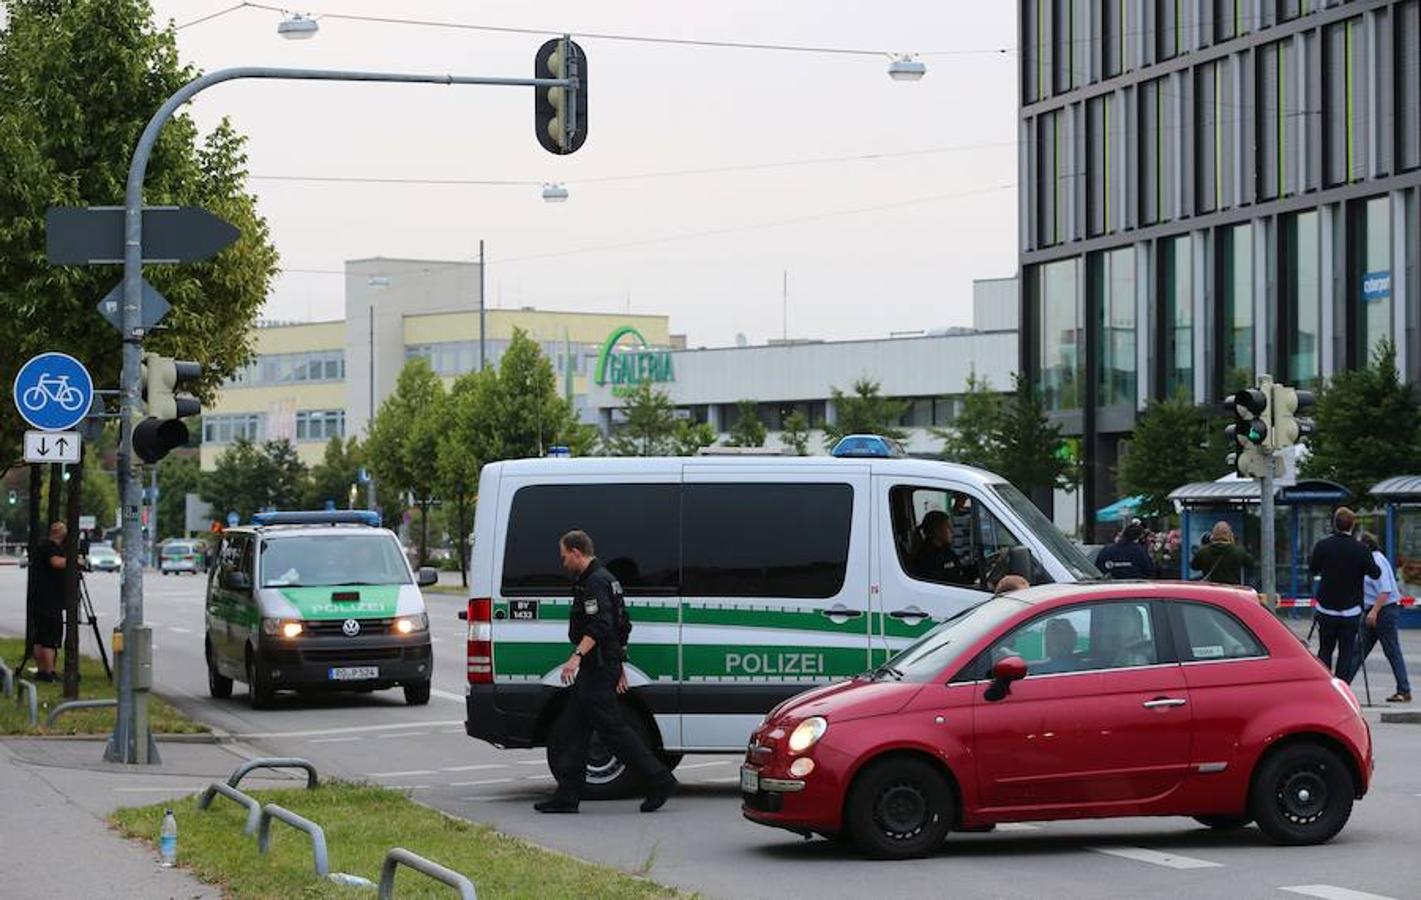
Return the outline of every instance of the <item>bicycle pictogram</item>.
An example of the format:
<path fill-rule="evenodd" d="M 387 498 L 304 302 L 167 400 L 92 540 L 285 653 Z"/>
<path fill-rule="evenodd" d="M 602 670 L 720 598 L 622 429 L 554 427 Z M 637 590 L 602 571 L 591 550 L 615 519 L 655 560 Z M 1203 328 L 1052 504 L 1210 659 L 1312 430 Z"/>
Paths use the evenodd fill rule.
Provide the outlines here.
<path fill-rule="evenodd" d="M 31 426 L 42 431 L 62 431 L 79 424 L 89 412 L 94 396 L 92 377 L 81 362 L 68 354 L 47 351 L 28 360 L 16 375 L 12 391 L 13 402 L 18 412 Z"/>
<path fill-rule="evenodd" d="M 23 392 L 22 403 L 27 410 L 39 412 L 51 402 L 56 402 L 62 409 L 73 412 L 80 409 L 84 402 L 84 394 L 80 389 L 69 385 L 69 375 L 41 375 L 37 383 Z"/>

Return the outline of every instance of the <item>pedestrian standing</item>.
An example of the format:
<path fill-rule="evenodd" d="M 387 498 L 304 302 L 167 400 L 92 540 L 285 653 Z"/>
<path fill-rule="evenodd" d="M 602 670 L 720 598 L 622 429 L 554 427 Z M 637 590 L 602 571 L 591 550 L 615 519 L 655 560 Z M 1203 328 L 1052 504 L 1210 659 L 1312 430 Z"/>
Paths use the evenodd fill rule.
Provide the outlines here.
<path fill-rule="evenodd" d="M 58 650 L 62 643 L 64 628 L 66 554 L 63 545 L 67 535 L 67 525 L 58 521 L 51 524 L 47 539 L 41 542 L 32 561 L 36 569 L 35 622 L 33 654 L 37 667 L 36 680 L 42 682 L 52 682 L 56 680 L 55 666 Z"/>
<path fill-rule="evenodd" d="M 623 661 L 631 625 L 625 609 L 621 585 L 594 555 L 594 543 L 586 533 L 574 530 L 559 539 L 563 569 L 574 579 L 568 636 L 575 649 L 560 671 L 564 685 L 572 685 L 550 739 L 550 756 L 557 787 L 552 798 L 534 804 L 537 811 L 545 813 L 577 813 L 584 785 L 590 740 L 594 730 L 617 758 L 637 772 L 649 787 L 640 811 L 652 812 L 662 807 L 679 785 L 675 778 L 625 722 L 617 695 L 628 690 Z"/>
<path fill-rule="evenodd" d="M 1142 579 L 1155 577 L 1155 565 L 1150 555 L 1141 542 L 1144 535 L 1144 528 L 1137 521 L 1126 527 L 1117 542 L 1107 545 L 1098 553 L 1095 564 L 1100 571 L 1112 579 Z"/>
<path fill-rule="evenodd" d="M 1352 675 L 1363 601 L 1365 577 L 1380 578 L 1381 569 L 1367 548 L 1353 536 L 1355 513 L 1347 507 L 1339 507 L 1333 515 L 1333 533 L 1317 542 L 1310 555 L 1310 572 L 1321 577 L 1316 594 L 1315 626 L 1319 636 L 1318 657 L 1328 669 L 1345 678 Z M 1332 667 L 1334 648 L 1337 653 L 1336 668 Z"/>
<path fill-rule="evenodd" d="M 1246 550 L 1237 544 L 1231 526 L 1224 520 L 1215 523 L 1208 536 L 1209 540 L 1198 548 L 1191 559 L 1191 569 L 1202 572 L 1202 580 L 1213 583 L 1236 585 L 1243 585 L 1243 569 L 1254 564 L 1254 560 Z"/>
<path fill-rule="evenodd" d="M 1374 535 L 1363 533 L 1362 542 L 1380 569 L 1380 577 L 1367 577 L 1364 581 L 1363 604 L 1364 608 L 1360 650 L 1352 671 L 1352 679 L 1362 667 L 1376 643 L 1380 641 L 1396 682 L 1396 693 L 1386 699 L 1391 703 L 1410 703 L 1412 698 L 1406 666 L 1399 639 L 1400 593 L 1391 564 L 1381 551 Z"/>

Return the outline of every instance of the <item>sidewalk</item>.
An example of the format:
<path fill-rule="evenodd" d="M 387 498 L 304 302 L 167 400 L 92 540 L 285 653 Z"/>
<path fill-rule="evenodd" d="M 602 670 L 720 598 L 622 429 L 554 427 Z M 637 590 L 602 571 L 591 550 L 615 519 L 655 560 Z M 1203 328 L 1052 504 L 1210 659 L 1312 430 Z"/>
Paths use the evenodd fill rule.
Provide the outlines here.
<path fill-rule="evenodd" d="M 104 817 L 114 808 L 151 803 L 188 794 L 214 780 L 222 780 L 246 757 L 225 745 L 163 743 L 160 748 L 164 763 L 156 767 L 123 766 L 102 762 L 103 742 L 64 741 L 15 738 L 0 740 L 0 796 L 5 804 L 0 820 L 0 883 L 6 896 L 41 896 L 125 898 L 220 898 L 221 893 L 180 869 L 160 869 L 154 849 L 123 838 L 109 829 Z M 252 786 L 291 786 L 293 780 L 281 777 L 249 778 Z M 155 839 L 160 822 L 153 822 Z"/>

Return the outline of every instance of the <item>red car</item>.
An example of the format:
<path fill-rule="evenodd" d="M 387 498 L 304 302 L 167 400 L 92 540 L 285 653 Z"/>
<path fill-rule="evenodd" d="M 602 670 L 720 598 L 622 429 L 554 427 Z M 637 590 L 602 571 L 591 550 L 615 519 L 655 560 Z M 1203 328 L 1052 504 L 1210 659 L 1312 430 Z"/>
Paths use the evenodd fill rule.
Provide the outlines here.
<path fill-rule="evenodd" d="M 1337 834 L 1368 787 L 1373 767 L 1370 732 L 1356 699 L 1250 591 L 1194 583 L 1121 583 L 1042 586 L 991 599 L 942 624 L 869 674 L 797 695 L 773 710 L 753 734 L 740 776 L 745 817 L 804 835 L 849 836 L 871 857 L 896 858 L 931 854 L 952 830 L 982 831 L 1002 822 L 1123 816 L 1190 816 L 1212 829 L 1242 828 L 1252 822 L 1281 844 L 1319 844 Z"/>

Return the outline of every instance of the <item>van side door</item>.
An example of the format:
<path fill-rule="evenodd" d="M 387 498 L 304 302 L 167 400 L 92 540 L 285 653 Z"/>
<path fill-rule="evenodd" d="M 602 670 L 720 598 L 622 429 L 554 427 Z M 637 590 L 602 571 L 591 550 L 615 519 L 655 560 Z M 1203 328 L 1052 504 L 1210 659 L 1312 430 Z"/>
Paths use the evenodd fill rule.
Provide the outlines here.
<path fill-rule="evenodd" d="M 869 669 L 870 483 L 867 467 L 848 464 L 829 473 L 822 467 L 720 465 L 690 462 L 685 466 L 682 527 L 682 736 L 688 749 L 740 749 L 765 712 L 782 700 L 811 686 L 849 677 Z"/>

